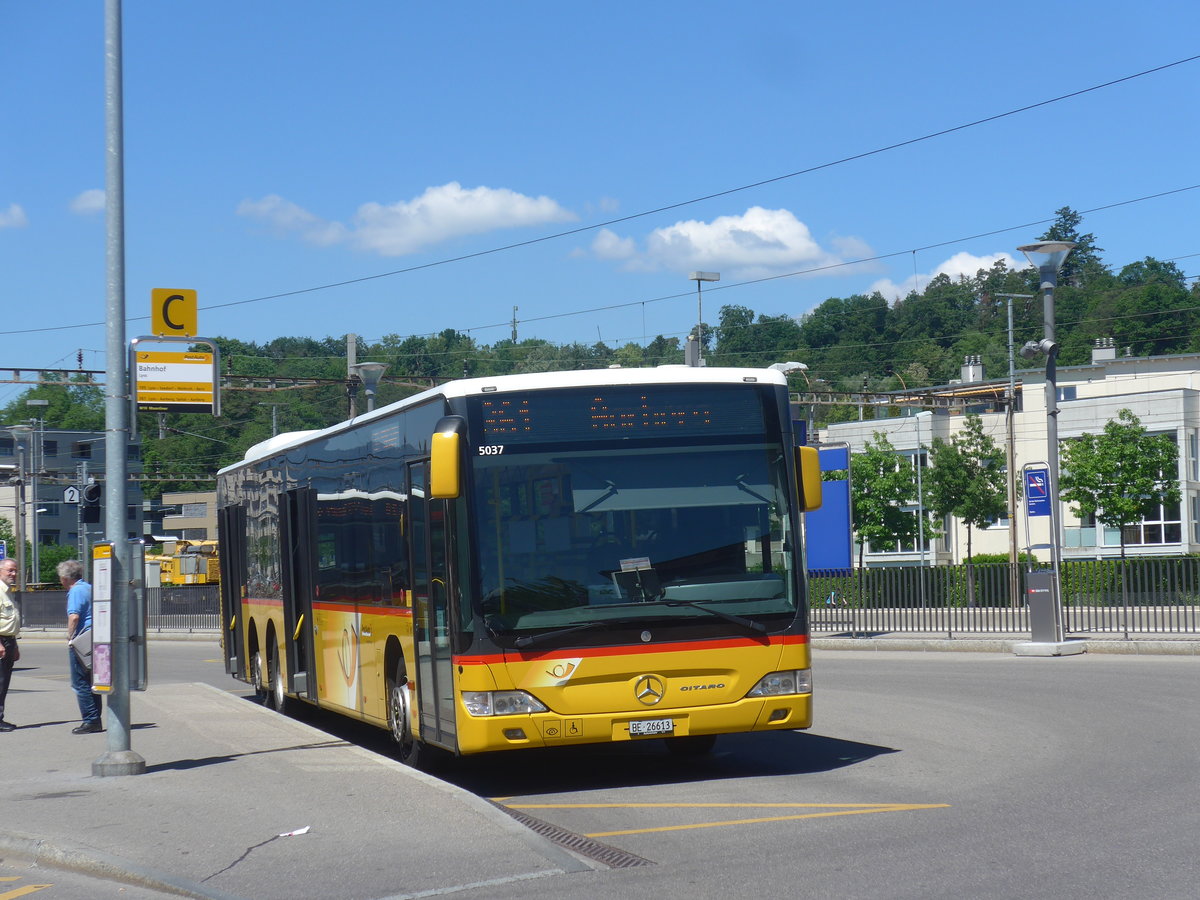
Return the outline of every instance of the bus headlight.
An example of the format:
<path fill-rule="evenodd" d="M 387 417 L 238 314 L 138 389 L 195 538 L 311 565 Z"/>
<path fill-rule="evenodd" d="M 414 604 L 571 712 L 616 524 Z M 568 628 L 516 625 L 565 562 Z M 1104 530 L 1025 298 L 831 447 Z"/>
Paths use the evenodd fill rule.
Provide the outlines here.
<path fill-rule="evenodd" d="M 748 692 L 747 697 L 762 697 L 782 695 L 812 693 L 811 669 L 782 671 L 771 673 L 764 677 Z"/>
<path fill-rule="evenodd" d="M 528 714 L 548 711 L 546 706 L 527 692 L 521 691 L 464 691 L 461 695 L 464 706 L 470 715 L 478 717 Z"/>

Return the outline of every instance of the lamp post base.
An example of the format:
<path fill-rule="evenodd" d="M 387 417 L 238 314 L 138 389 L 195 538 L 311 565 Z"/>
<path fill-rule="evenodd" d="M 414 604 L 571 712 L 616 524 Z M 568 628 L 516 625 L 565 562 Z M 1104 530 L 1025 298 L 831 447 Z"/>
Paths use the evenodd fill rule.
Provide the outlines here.
<path fill-rule="evenodd" d="M 146 764 L 144 758 L 132 750 L 106 752 L 92 763 L 92 775 L 98 777 L 134 775 L 144 774 L 146 770 Z"/>

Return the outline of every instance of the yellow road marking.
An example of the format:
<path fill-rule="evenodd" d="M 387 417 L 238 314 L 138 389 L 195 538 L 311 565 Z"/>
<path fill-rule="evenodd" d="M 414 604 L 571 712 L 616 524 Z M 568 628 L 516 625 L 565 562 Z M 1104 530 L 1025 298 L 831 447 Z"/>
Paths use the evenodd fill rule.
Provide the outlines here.
<path fill-rule="evenodd" d="M 949 808 L 949 804 L 848 804 L 780 803 L 623 803 L 567 804 L 505 803 L 509 808 L 525 810 L 536 809 L 769 809 L 806 809 L 819 811 L 776 816 L 750 818 L 590 833 L 586 837 L 594 838 L 766 823 L 839 816 Z"/>
<path fill-rule="evenodd" d="M 47 888 L 54 887 L 50 884 L 33 884 L 13 889 L 0 894 L 0 900 L 11 900 L 32 894 Z M 6 880 L 16 880 L 14 879 L 3 879 Z"/>

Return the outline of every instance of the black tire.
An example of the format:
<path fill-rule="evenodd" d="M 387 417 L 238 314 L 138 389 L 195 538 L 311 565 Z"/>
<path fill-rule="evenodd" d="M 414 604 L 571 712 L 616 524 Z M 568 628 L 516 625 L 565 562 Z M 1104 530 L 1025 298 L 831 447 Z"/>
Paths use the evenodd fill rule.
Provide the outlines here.
<path fill-rule="evenodd" d="M 696 757 L 708 755 L 713 749 L 716 743 L 717 735 L 696 735 L 666 738 L 665 743 L 668 750 L 672 755 L 683 757 Z"/>
<path fill-rule="evenodd" d="M 261 651 L 255 650 L 251 658 L 249 672 L 251 685 L 254 691 L 255 701 L 267 706 L 268 698 L 268 692 L 264 675 L 263 657 Z"/>
<path fill-rule="evenodd" d="M 271 646 L 268 650 L 268 658 L 267 663 L 268 671 L 267 702 L 270 707 L 281 714 L 290 714 L 290 698 L 287 696 L 278 654 L 278 652 Z"/>

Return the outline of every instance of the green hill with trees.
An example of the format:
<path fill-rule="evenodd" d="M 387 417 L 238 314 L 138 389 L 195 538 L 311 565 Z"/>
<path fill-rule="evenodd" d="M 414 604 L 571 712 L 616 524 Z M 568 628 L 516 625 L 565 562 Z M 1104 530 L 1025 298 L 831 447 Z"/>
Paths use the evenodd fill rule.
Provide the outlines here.
<path fill-rule="evenodd" d="M 990 268 L 956 280 L 940 274 L 896 303 L 878 294 L 831 297 L 800 316 L 786 310 L 763 314 L 737 304 L 721 307 L 717 324 L 704 326 L 706 364 L 760 366 L 790 360 L 803 361 L 809 369 L 791 376 L 796 387 L 840 391 L 917 389 L 956 380 L 964 357 L 977 354 L 992 375 L 1008 371 L 1008 302 L 1001 294 L 1038 294 L 1035 271 L 1009 269 L 1002 260 Z M 278 432 L 325 427 L 345 418 L 348 410 L 345 337 L 333 336 L 322 339 L 281 337 L 263 344 L 217 337 L 226 381 L 220 419 L 192 415 L 138 416 L 146 472 L 210 474 L 241 457 L 248 447 Z M 1147 258 L 1114 271 L 1104 262 L 1094 234 L 1080 232 L 1081 216 L 1064 207 L 1042 239 L 1073 240 L 1079 245 L 1066 262 L 1055 294 L 1061 365 L 1086 363 L 1096 338 L 1113 338 L 1119 355 L 1146 356 L 1200 351 L 1200 284 L 1191 283 L 1173 262 Z M 648 366 L 684 362 L 679 338 L 659 336 L 646 344 L 555 344 L 538 339 L 481 344 L 469 335 L 449 329 L 433 336 L 388 335 L 376 344 L 358 343 L 357 359 L 384 362 L 389 367 L 377 394 L 377 406 L 389 403 L 436 383 L 458 377 L 587 368 Z M 27 399 L 46 399 L 43 418 L 47 429 L 103 430 L 103 395 L 98 387 L 67 381 L 33 387 L 3 409 L 2 420 L 11 424 L 28 418 Z M 1014 335 L 1017 346 L 1042 334 L 1042 302 L 1038 297 L 1013 303 Z M 185 480 L 145 485 L 147 494 L 212 486 Z M 824 413 L 831 420 L 840 414 L 835 407 Z"/>

